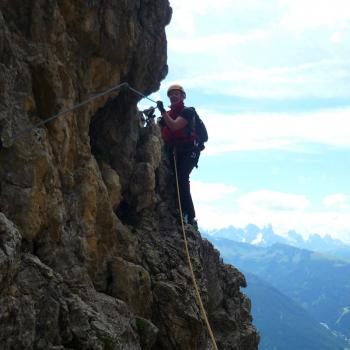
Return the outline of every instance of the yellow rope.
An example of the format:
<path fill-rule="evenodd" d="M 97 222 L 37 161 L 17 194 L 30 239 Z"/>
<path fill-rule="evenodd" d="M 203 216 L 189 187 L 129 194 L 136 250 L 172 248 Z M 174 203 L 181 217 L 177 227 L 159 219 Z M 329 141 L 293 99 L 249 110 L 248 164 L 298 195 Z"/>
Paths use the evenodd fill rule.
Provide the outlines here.
<path fill-rule="evenodd" d="M 189 252 L 187 239 L 184 226 L 181 204 L 178 177 L 176 159 L 176 151 L 175 148 L 173 153 L 174 159 L 174 165 L 176 182 L 178 202 L 179 209 L 180 213 L 182 229 L 183 233 L 185 247 L 188 263 L 190 270 L 193 284 L 196 296 L 197 301 L 203 318 L 205 322 L 209 335 L 211 339 L 214 350 L 218 350 L 214 336 L 203 304 L 195 277 L 193 269 Z"/>

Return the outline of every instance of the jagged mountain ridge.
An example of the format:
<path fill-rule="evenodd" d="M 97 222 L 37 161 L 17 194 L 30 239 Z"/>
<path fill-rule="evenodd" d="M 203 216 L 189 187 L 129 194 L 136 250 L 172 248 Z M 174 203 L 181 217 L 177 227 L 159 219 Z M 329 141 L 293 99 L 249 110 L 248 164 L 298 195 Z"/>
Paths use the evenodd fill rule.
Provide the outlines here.
<path fill-rule="evenodd" d="M 243 228 L 238 228 L 231 226 L 225 228 L 207 231 L 204 233 L 217 238 L 224 238 L 239 242 L 252 244 L 258 246 L 267 247 L 272 245 L 278 243 L 294 246 L 299 248 L 311 250 L 320 252 L 335 256 L 350 261 L 350 246 L 347 244 L 337 239 L 333 238 L 329 235 L 321 236 L 317 233 L 309 235 L 306 240 L 300 233 L 293 230 L 289 230 L 283 235 L 275 233 L 272 225 L 268 225 L 261 228 L 254 224 L 250 224 Z"/>
<path fill-rule="evenodd" d="M 94 101 L 85 107 L 56 120 L 15 141 L 10 138 L 18 132 L 107 88 L 125 81 L 145 94 L 155 91 L 167 72 L 165 26 L 170 21 L 171 11 L 168 1 L 137 1 L 117 2 L 92 0 L 88 1 L 1 1 L 0 10 L 0 134 L 2 145 L 0 156 L 0 349 L 208 349 L 210 341 L 197 307 L 186 262 L 171 183 L 172 175 L 169 165 L 162 157 L 158 127 L 141 128 L 136 109 L 137 96 L 127 91 L 118 92 Z M 257 349 L 258 335 L 251 322 L 250 302 L 239 290 L 245 283 L 244 277 L 238 270 L 223 264 L 214 248 L 197 233 L 188 229 L 190 249 L 202 296 L 220 349 Z"/>
<path fill-rule="evenodd" d="M 210 237 L 211 241 L 220 252 L 226 262 L 231 263 L 244 271 L 252 273 L 267 282 L 300 305 L 318 322 L 326 325 L 333 331 L 337 332 L 349 339 L 349 332 L 350 318 L 349 307 L 350 303 L 349 290 L 350 263 L 318 253 L 278 243 L 268 247 L 260 247 L 245 243 L 235 242 L 231 240 Z"/>
<path fill-rule="evenodd" d="M 313 318 L 298 304 L 270 284 L 253 274 L 244 272 L 247 279 L 248 285 L 245 291 L 254 302 L 252 306 L 254 321 L 260 331 L 261 339 L 259 346 L 259 350 L 293 350 L 297 349 L 304 350 L 341 350 L 348 349 L 350 345 L 343 337 L 337 336 Z"/>

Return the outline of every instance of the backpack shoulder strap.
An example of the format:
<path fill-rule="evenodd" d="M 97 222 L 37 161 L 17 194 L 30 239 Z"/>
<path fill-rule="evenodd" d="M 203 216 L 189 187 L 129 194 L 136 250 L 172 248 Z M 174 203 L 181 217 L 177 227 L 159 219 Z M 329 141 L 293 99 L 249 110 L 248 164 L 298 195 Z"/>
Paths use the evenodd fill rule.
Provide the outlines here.
<path fill-rule="evenodd" d="M 187 134 L 190 135 L 194 132 L 195 132 L 195 125 L 197 117 L 197 114 L 194 107 L 191 107 L 185 106 L 180 114 L 185 110 L 190 111 L 192 112 L 194 117 L 192 123 L 188 123 L 186 127 L 185 127 L 187 131 Z"/>
<path fill-rule="evenodd" d="M 182 111 L 181 113 L 186 110 L 190 110 L 196 113 L 195 109 L 196 108 L 192 107 L 185 106 Z"/>

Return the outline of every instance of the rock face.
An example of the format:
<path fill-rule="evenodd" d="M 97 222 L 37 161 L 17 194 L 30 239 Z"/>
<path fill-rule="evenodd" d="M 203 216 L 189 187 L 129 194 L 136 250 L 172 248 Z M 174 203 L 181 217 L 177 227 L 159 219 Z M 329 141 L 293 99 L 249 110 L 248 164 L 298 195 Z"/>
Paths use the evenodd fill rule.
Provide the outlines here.
<path fill-rule="evenodd" d="M 92 101 L 87 105 L 16 138 L 19 132 L 104 90 L 125 81 L 145 94 L 156 90 L 167 72 L 165 27 L 171 17 L 171 9 L 167 0 L 130 0 L 126 1 L 76 0 L 41 0 L 33 1 L 1 0 L 0 7 L 0 133 L 2 145 L 0 155 L 0 349 L 211 349 L 211 343 L 195 300 L 176 208 L 173 174 L 164 155 L 158 127 L 153 124 L 143 127 L 136 109 L 138 96 L 129 91 L 119 91 Z M 245 284 L 244 276 L 231 266 L 224 265 L 210 243 L 201 239 L 200 234 L 187 227 L 188 240 L 197 280 L 219 349 L 257 349 L 258 336 L 251 322 L 249 301 L 238 289 Z"/>

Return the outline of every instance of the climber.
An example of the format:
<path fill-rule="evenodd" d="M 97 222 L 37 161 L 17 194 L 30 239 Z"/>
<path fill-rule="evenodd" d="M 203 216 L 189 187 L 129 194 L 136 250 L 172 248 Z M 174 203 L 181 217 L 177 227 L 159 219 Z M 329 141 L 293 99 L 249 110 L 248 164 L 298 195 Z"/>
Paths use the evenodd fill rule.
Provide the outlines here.
<path fill-rule="evenodd" d="M 190 184 L 189 177 L 192 170 L 197 165 L 200 153 L 200 150 L 196 141 L 195 124 L 195 110 L 189 107 L 185 107 L 184 102 L 186 94 L 182 86 L 176 84 L 169 87 L 167 93 L 171 104 L 168 113 L 165 109 L 162 101 L 157 101 L 157 106 L 162 116 L 159 123 L 162 129 L 162 136 L 168 148 L 175 151 L 179 185 L 180 199 L 184 222 L 191 225 L 197 229 L 197 222 L 195 218 L 195 211 L 190 190 Z"/>

